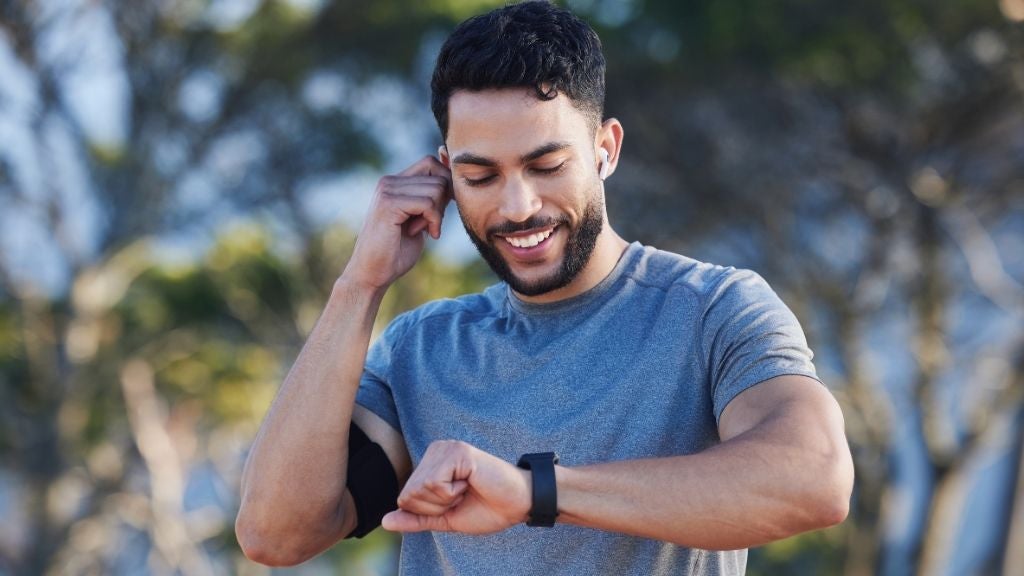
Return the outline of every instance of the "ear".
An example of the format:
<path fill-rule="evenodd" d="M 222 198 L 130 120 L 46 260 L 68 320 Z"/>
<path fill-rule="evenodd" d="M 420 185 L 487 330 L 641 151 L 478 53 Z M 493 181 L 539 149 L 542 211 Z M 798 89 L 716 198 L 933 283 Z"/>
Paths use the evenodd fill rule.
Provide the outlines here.
<path fill-rule="evenodd" d="M 447 148 L 444 143 L 437 148 L 437 155 L 439 160 L 449 171 L 449 175 L 450 177 L 451 163 Z M 455 197 L 453 178 L 449 177 L 449 192 L 451 200 L 458 205 L 458 202 Z"/>
<path fill-rule="evenodd" d="M 608 154 L 608 161 L 604 166 L 608 176 L 614 173 L 619 159 L 624 135 L 624 130 L 620 122 L 614 118 L 609 118 L 603 122 L 597 131 L 595 142 L 596 165 L 600 165 L 603 159 L 598 152 L 598 149 L 604 149 Z"/>

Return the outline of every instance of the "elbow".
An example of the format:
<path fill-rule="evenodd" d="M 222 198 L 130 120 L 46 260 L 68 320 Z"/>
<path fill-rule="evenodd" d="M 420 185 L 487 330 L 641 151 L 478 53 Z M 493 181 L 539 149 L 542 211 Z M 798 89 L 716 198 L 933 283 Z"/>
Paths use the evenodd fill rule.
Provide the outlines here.
<path fill-rule="evenodd" d="M 849 514 L 850 502 L 849 498 L 831 497 L 823 499 L 819 507 L 815 519 L 814 518 L 815 529 L 822 529 L 831 527 L 843 523 Z"/>
<path fill-rule="evenodd" d="M 235 533 L 239 546 L 245 557 L 254 562 L 272 567 L 293 566 L 303 561 L 292 553 L 275 544 L 275 539 L 264 530 L 239 515 L 235 525 Z"/>
<path fill-rule="evenodd" d="M 841 451 L 821 468 L 822 473 L 813 475 L 814 484 L 803 501 L 806 511 L 805 520 L 807 524 L 804 530 L 824 529 L 840 524 L 848 517 L 854 481 L 854 470 L 849 450 Z"/>
<path fill-rule="evenodd" d="M 310 557 L 306 552 L 290 545 L 286 535 L 276 533 L 268 524 L 251 518 L 241 511 L 235 521 L 235 533 L 239 546 L 245 557 L 254 562 L 272 567 L 283 567 L 299 565 Z"/>
<path fill-rule="evenodd" d="M 355 519 L 339 504 L 331 503 L 321 507 L 307 506 L 303 514 L 297 515 L 284 513 L 281 509 L 269 509 L 244 498 L 235 522 L 235 533 L 241 551 L 250 561 L 273 567 L 295 566 L 309 560 L 334 544 L 353 530 Z"/>

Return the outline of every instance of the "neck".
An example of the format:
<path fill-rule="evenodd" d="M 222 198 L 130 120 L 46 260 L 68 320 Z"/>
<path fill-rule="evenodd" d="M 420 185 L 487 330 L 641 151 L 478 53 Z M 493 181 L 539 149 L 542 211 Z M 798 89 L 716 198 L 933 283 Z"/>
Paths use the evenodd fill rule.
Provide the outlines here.
<path fill-rule="evenodd" d="M 607 277 L 615 267 L 627 247 L 628 243 L 607 225 L 607 220 L 604 227 L 598 238 L 589 261 L 576 277 L 566 286 L 555 290 L 534 296 L 526 296 L 516 292 L 517 297 L 523 301 L 538 304 L 552 303 L 574 297 L 591 289 Z"/>

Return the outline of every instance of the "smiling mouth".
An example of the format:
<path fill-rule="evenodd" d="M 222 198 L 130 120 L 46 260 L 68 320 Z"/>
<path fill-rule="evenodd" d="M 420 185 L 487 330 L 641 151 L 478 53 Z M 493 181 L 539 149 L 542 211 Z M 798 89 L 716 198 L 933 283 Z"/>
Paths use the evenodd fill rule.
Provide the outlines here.
<path fill-rule="evenodd" d="M 515 248 L 531 248 L 536 246 L 551 236 L 556 228 L 552 228 L 544 231 L 522 236 L 502 236 L 502 239 Z"/>

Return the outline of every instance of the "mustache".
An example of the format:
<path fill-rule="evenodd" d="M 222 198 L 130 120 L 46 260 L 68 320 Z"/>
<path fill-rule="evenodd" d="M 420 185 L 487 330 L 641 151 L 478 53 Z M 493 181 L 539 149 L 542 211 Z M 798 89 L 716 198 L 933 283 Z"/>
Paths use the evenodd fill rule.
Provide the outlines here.
<path fill-rule="evenodd" d="M 508 221 L 492 227 L 487 230 L 488 238 L 497 235 L 504 235 L 513 234 L 530 230 L 564 224 L 569 224 L 568 219 L 564 217 L 560 218 L 535 216 L 529 218 L 521 222 L 516 222 Z"/>

